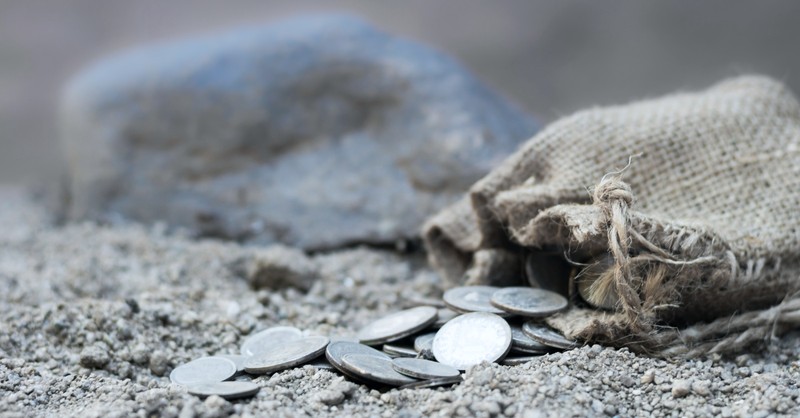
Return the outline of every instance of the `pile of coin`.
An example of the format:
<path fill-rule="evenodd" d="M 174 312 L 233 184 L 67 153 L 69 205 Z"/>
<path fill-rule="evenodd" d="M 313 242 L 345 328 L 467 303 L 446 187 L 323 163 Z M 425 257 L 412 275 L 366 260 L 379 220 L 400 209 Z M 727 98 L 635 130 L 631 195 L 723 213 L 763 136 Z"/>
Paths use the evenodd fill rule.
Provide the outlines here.
<path fill-rule="evenodd" d="M 419 306 L 391 314 L 369 324 L 358 332 L 355 340 L 331 340 L 324 336 L 309 335 L 294 327 L 275 327 L 258 332 L 245 340 L 241 347 L 241 353 L 200 358 L 175 368 L 170 375 L 171 381 L 186 387 L 188 392 L 201 397 L 215 395 L 230 399 L 252 396 L 258 392 L 259 385 L 245 380 L 230 380 L 244 374 L 255 375 L 273 373 L 307 364 L 337 371 L 355 381 L 374 387 L 418 388 L 451 385 L 462 381 L 461 372 L 484 362 L 497 362 L 511 366 L 534 360 L 538 356 L 557 350 L 567 350 L 577 347 L 577 342 L 569 340 L 543 324 L 542 319 L 567 308 L 568 300 L 556 293 L 541 289 L 526 287 L 497 288 L 488 286 L 466 286 L 451 289 L 444 293 L 443 303 L 430 302 L 433 306 Z"/>

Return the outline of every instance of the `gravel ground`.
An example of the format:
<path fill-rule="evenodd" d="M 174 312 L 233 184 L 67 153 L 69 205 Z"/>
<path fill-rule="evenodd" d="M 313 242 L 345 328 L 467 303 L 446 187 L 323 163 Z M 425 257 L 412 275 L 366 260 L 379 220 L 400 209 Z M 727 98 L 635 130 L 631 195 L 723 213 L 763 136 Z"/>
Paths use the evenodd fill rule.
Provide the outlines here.
<path fill-rule="evenodd" d="M 234 244 L 207 240 L 198 241 L 160 227 L 77 225 L 50 227 L 42 210 L 19 189 L 0 187 L 0 416 L 165 416 L 169 417 L 266 416 L 666 416 L 799 416 L 800 333 L 788 334 L 770 346 L 731 358 L 712 357 L 673 363 L 595 345 L 543 357 L 522 366 L 481 365 L 466 372 L 464 383 L 452 388 L 378 391 L 345 380 L 338 374 L 308 366 L 254 379 L 263 389 L 255 398 L 230 402 L 214 396 L 203 400 L 187 394 L 166 377 L 174 366 L 203 355 L 237 352 L 239 344 L 249 333 L 274 325 L 290 325 L 329 336 L 352 336 L 359 327 L 380 316 L 411 305 L 416 298 L 441 296 L 441 282 L 426 266 L 421 256 L 363 248 L 313 256 L 318 278 L 306 293 L 292 288 L 274 291 L 252 289 L 240 267 L 256 250 Z"/>

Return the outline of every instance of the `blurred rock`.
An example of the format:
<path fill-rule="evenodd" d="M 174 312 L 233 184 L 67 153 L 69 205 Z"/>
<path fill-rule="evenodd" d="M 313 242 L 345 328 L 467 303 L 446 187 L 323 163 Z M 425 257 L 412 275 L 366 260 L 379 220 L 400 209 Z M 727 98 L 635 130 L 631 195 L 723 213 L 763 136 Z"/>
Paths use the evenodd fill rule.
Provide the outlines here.
<path fill-rule="evenodd" d="M 251 286 L 255 289 L 267 288 L 272 289 L 281 289 L 287 287 L 294 287 L 304 290 L 309 290 L 318 276 L 318 268 L 315 262 L 309 258 L 301 251 L 291 248 L 277 245 L 262 249 L 258 249 L 251 255 L 240 261 L 244 264 L 244 274 Z"/>
<path fill-rule="evenodd" d="M 128 219 L 150 223 L 164 219 L 169 225 L 186 227 L 197 234 L 265 243 L 279 242 L 309 249 L 323 249 L 358 243 L 391 243 L 416 236 L 423 219 L 451 202 L 536 131 L 534 121 L 479 82 L 452 59 L 422 45 L 389 36 L 355 18 L 340 16 L 315 16 L 140 49 L 104 60 L 78 75 L 67 87 L 62 102 L 62 138 L 67 161 L 69 195 L 64 208 L 68 219 Z"/>

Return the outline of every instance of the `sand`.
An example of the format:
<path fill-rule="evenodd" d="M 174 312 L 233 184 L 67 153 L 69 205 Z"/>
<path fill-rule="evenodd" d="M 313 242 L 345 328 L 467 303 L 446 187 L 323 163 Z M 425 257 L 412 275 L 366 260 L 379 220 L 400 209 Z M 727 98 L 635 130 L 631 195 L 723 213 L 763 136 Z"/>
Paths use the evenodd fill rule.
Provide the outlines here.
<path fill-rule="evenodd" d="M 481 365 L 467 371 L 464 383 L 452 388 L 380 391 L 347 381 L 336 373 L 307 366 L 252 380 L 263 388 L 255 398 L 228 402 L 216 396 L 201 400 L 168 381 L 169 370 L 185 361 L 205 355 L 235 353 L 247 334 L 275 325 L 290 325 L 329 336 L 352 337 L 358 328 L 383 315 L 413 305 L 415 299 L 440 297 L 443 285 L 418 253 L 406 254 L 371 248 L 358 248 L 311 256 L 319 276 L 306 292 L 294 288 L 253 290 L 241 267 L 258 249 L 212 240 L 197 240 L 162 226 L 74 224 L 53 227 L 43 209 L 19 187 L 1 187 L 0 192 L 0 416 L 163 416 L 167 417 L 268 416 L 484 416 L 799 416 L 800 333 L 793 333 L 733 357 L 711 356 L 688 361 L 667 362 L 595 345 L 545 356 L 522 366 Z"/>

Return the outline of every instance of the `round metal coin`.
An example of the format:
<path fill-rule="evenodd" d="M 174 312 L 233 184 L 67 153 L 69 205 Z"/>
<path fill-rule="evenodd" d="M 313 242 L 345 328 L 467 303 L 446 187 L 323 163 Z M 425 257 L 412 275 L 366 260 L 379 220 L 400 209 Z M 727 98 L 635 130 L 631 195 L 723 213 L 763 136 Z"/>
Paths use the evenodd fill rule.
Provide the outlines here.
<path fill-rule="evenodd" d="M 226 399 L 235 399 L 253 396 L 260 390 L 260 386 L 250 382 L 235 381 L 231 382 L 226 382 L 204 383 L 194 384 L 187 387 L 187 391 L 191 394 L 202 397 L 206 397 L 216 395 Z"/>
<path fill-rule="evenodd" d="M 551 315 L 567 308 L 568 302 L 566 298 L 557 293 L 542 289 L 527 287 L 508 287 L 497 291 L 492 296 L 490 301 L 492 305 L 502 310 L 513 314 L 531 317 L 543 317 Z"/>
<path fill-rule="evenodd" d="M 465 370 L 470 367 L 485 362 L 496 362 L 507 354 L 511 346 L 511 331 L 507 322 L 499 316 L 490 313 L 476 312 L 462 315 L 450 321 L 437 332 L 433 342 L 433 354 L 437 361 L 460 370 Z"/>
<path fill-rule="evenodd" d="M 175 368 L 170 374 L 170 380 L 174 383 L 186 386 L 194 384 L 220 382 L 229 379 L 235 375 L 237 370 L 236 364 L 231 360 L 226 358 L 213 356 L 214 357 L 204 357 L 196 359 Z"/>
<path fill-rule="evenodd" d="M 252 374 L 261 374 L 274 372 L 286 369 L 303 364 L 321 355 L 325 350 L 329 342 L 328 337 L 316 336 L 312 336 L 286 342 L 280 345 L 272 347 L 268 350 L 261 352 L 245 361 L 245 371 Z"/>
<path fill-rule="evenodd" d="M 516 356 L 514 357 L 506 357 L 499 363 L 506 366 L 515 366 L 527 363 L 540 358 L 540 356 Z"/>
<path fill-rule="evenodd" d="M 359 376 L 350 372 L 343 364 L 342 357 L 347 354 L 358 354 L 371 355 L 386 359 L 391 361 L 391 357 L 386 354 L 371 347 L 355 342 L 339 340 L 331 342 L 327 347 L 325 353 L 327 359 L 333 367 L 346 376 L 357 381 L 363 382 L 363 379 Z"/>
<path fill-rule="evenodd" d="M 459 370 L 443 364 L 428 360 L 411 358 L 397 358 L 392 361 L 394 370 L 402 374 L 412 377 L 422 379 L 429 379 L 453 377 L 460 376 Z"/>
<path fill-rule="evenodd" d="M 522 325 L 523 332 L 535 340 L 545 345 L 556 348 L 568 350 L 578 347 L 578 343 L 575 341 L 567 339 L 562 335 L 548 327 L 540 324 L 534 321 L 528 321 Z"/>
<path fill-rule="evenodd" d="M 274 346 L 280 345 L 290 341 L 302 338 L 302 331 L 293 327 L 280 326 L 264 330 L 250 336 L 244 341 L 241 347 L 241 354 L 248 356 L 253 356 Z"/>
<path fill-rule="evenodd" d="M 353 373 L 372 381 L 393 386 L 399 386 L 410 383 L 416 382 L 417 380 L 399 373 L 395 371 L 392 365 L 392 360 L 367 354 L 361 354 L 351 353 L 343 356 L 342 359 L 343 366 Z"/>
<path fill-rule="evenodd" d="M 416 357 L 418 354 L 414 349 L 407 347 L 400 346 L 388 344 L 384 344 L 382 348 L 384 352 L 392 357 Z"/>
<path fill-rule="evenodd" d="M 244 373 L 244 362 L 249 356 L 234 354 L 219 354 L 216 356 L 228 359 L 232 361 L 236 364 L 237 368 L 237 373 Z"/>
<path fill-rule="evenodd" d="M 510 325 L 512 336 L 512 349 L 521 352 L 533 354 L 544 354 L 550 351 L 550 347 L 539 342 L 533 339 L 523 332 L 521 326 L 514 324 Z"/>
<path fill-rule="evenodd" d="M 438 311 L 437 320 L 432 324 L 432 328 L 439 329 L 446 323 L 460 314 L 460 313 L 448 308 L 439 308 Z"/>
<path fill-rule="evenodd" d="M 509 316 L 507 312 L 493 306 L 490 302 L 492 296 L 499 288 L 488 286 L 466 286 L 462 287 L 458 287 L 447 290 L 443 295 L 443 299 L 446 305 L 455 311 L 463 313 L 476 312 L 486 312 L 504 316 Z"/>
<path fill-rule="evenodd" d="M 431 333 L 423 334 L 415 338 L 414 343 L 414 349 L 419 353 L 424 355 L 426 353 L 432 353 L 433 341 L 436 334 L 435 331 Z"/>
<path fill-rule="evenodd" d="M 431 325 L 437 319 L 437 309 L 433 307 L 423 306 L 409 309 L 392 314 L 382 318 L 366 326 L 358 333 L 357 337 L 362 344 L 375 345 L 397 340 L 413 334 Z"/>
<path fill-rule="evenodd" d="M 431 388 L 433 387 L 446 386 L 461 383 L 464 379 L 460 376 L 456 377 L 445 378 L 425 380 L 401 386 L 399 389 Z"/>

